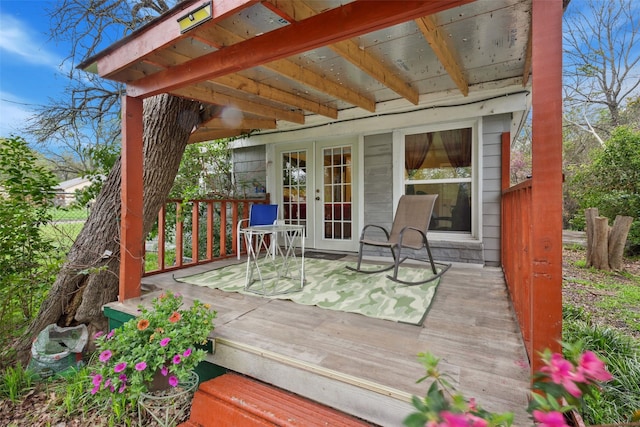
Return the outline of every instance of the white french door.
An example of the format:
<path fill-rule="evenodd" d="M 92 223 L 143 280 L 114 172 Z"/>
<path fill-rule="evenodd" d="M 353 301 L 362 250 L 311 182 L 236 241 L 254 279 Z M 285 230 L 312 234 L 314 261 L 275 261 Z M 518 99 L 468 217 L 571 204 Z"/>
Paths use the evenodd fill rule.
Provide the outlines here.
<path fill-rule="evenodd" d="M 305 246 L 309 248 L 332 250 L 357 251 L 358 229 L 358 208 L 357 203 L 358 186 L 356 162 L 357 158 L 357 138 L 279 146 L 275 153 L 277 161 L 278 178 L 280 186 L 277 196 L 282 212 L 281 217 L 288 223 L 305 225 L 307 238 Z"/>

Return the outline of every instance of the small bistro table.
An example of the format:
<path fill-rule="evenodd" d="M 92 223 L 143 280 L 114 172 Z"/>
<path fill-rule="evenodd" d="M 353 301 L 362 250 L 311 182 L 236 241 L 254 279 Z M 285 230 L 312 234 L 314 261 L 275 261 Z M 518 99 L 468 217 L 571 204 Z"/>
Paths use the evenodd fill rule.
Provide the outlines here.
<path fill-rule="evenodd" d="M 241 230 L 241 234 L 244 236 L 248 255 L 247 259 L 245 289 L 247 291 L 268 296 L 301 291 L 304 285 L 304 243 L 305 225 L 276 224 L 272 225 L 251 226 Z M 282 241 L 282 247 L 278 243 Z"/>

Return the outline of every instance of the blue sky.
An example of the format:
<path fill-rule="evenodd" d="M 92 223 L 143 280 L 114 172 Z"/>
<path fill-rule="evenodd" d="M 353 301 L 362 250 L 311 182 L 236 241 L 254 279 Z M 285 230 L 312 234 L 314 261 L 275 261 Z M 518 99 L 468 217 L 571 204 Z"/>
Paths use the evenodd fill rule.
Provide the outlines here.
<path fill-rule="evenodd" d="M 8 136 L 12 133 L 18 135 L 25 136 L 21 129 L 37 107 L 46 104 L 49 98 L 58 98 L 67 84 L 63 66 L 70 66 L 62 63 L 69 51 L 69 46 L 59 45 L 49 39 L 48 32 L 50 25 L 47 10 L 56 3 L 52 1 L 20 0 L 0 0 L 0 136 Z"/>

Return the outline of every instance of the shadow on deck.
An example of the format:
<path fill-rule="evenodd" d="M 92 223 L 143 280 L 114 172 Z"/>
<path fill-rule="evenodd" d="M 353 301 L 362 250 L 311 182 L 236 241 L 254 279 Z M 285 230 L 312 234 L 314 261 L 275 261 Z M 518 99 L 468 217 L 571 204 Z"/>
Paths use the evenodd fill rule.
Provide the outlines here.
<path fill-rule="evenodd" d="M 142 303 L 148 302 L 163 289 L 171 289 L 189 298 L 209 303 L 219 313 L 214 322 L 215 352 L 206 359 L 211 363 L 274 385 L 381 426 L 399 426 L 412 409 L 410 401 L 412 395 L 424 396 L 429 385 L 425 383 L 415 384 L 425 373 L 417 358 L 419 352 L 430 352 L 441 358 L 440 367 L 466 397 L 474 397 L 486 410 L 502 412 L 511 411 L 516 414 L 515 425 L 527 424 L 526 406 L 529 394 L 529 364 L 519 329 L 507 293 L 504 277 L 500 269 L 455 265 L 443 276 L 428 314 L 421 326 L 408 325 L 274 299 L 232 293 L 176 282 L 172 277 L 182 277 L 221 267 L 237 261 L 226 260 L 143 278 L 143 288 L 154 289 L 142 297 Z M 140 300 L 136 299 L 123 304 L 113 303 L 110 308 L 133 314 Z"/>

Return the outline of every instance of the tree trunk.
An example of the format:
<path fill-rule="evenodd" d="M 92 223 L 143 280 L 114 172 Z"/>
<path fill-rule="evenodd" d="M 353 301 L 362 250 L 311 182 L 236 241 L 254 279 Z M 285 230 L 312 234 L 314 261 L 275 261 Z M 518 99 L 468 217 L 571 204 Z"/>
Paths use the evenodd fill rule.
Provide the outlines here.
<path fill-rule="evenodd" d="M 608 241 L 608 251 L 609 267 L 613 270 L 621 270 L 623 266 L 623 258 L 624 250 L 628 234 L 634 218 L 630 216 L 623 216 L 617 215 L 612 226 Z"/>
<path fill-rule="evenodd" d="M 91 337 L 95 331 L 106 329 L 106 320 L 102 314 L 102 306 L 117 299 L 119 280 L 119 272 L 121 189 L 121 163 L 117 162 L 109 174 L 82 230 L 75 241 L 51 289 L 42 304 L 39 313 L 17 345 L 18 356 L 23 362 L 27 360 L 32 342 L 40 331 L 49 324 L 55 323 L 61 326 L 68 326 L 83 323 L 88 324 Z M 144 234 L 148 233 L 157 219 L 157 213 L 169 194 L 191 131 L 199 122 L 200 103 L 166 95 L 158 95 L 144 101 Z"/>
<path fill-rule="evenodd" d="M 603 270 L 609 270 L 608 249 L 608 244 L 609 230 L 608 219 L 605 217 L 596 217 L 595 220 L 593 229 L 594 234 L 593 245 L 591 252 L 591 262 L 593 267 Z"/>
<path fill-rule="evenodd" d="M 586 236 L 587 240 L 586 249 L 586 266 L 591 268 L 592 264 L 592 250 L 594 239 L 594 230 L 595 218 L 598 217 L 598 208 L 589 208 L 585 210 L 586 230 Z"/>
<path fill-rule="evenodd" d="M 612 228 L 608 226 L 608 219 L 604 217 L 598 217 L 598 208 L 590 208 L 585 210 L 587 243 L 586 248 L 586 266 L 604 270 L 620 270 L 623 266 L 623 257 L 627 236 L 633 221 L 633 217 L 616 215 Z"/>

